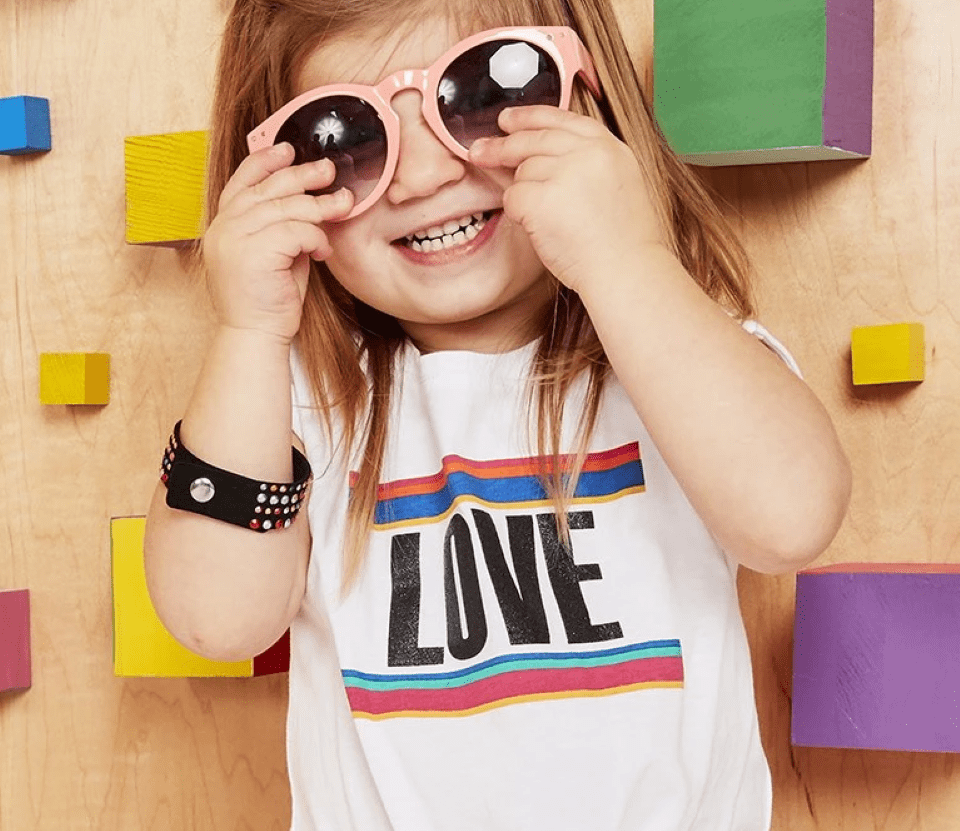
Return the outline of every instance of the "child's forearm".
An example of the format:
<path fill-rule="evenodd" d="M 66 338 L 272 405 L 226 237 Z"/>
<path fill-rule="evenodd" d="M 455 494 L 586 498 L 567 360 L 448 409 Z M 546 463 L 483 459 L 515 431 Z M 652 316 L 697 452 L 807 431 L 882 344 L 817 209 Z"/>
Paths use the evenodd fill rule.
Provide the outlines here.
<path fill-rule="evenodd" d="M 703 293 L 677 259 L 663 247 L 647 246 L 579 281 L 581 295 L 614 369 L 670 468 L 714 537 L 739 562 L 758 571 L 776 573 L 796 570 L 817 557 L 832 540 L 846 511 L 850 489 L 850 468 L 829 417 L 811 390 L 776 357 Z"/>
<path fill-rule="evenodd" d="M 261 533 L 197 514 L 169 508 L 165 503 L 166 489 L 162 483 L 157 486 L 148 516 L 144 553 L 148 585 L 157 612 L 171 633 L 192 651 L 219 660 L 245 660 L 270 646 L 286 630 L 302 599 L 309 548 L 309 533 L 304 504 L 296 521 L 284 530 Z M 289 345 L 258 333 L 221 327 L 217 332 L 180 427 L 183 444 L 197 457 L 215 466 L 258 480 L 280 482 L 292 481 Z"/>

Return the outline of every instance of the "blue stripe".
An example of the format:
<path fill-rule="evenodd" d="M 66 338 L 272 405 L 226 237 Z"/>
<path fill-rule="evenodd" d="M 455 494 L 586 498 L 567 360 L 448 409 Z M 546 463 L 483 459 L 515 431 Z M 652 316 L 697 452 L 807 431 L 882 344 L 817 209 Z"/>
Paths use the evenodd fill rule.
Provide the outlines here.
<path fill-rule="evenodd" d="M 466 473 L 457 471 L 449 474 L 446 484 L 437 492 L 397 497 L 378 502 L 375 513 L 375 523 L 379 525 L 416 519 L 427 519 L 445 514 L 459 496 L 470 495 L 489 503 L 500 504 L 544 501 L 548 498 L 539 478 L 535 476 L 522 476 L 491 479 L 485 479 Z M 632 460 L 609 470 L 582 472 L 573 498 L 609 496 L 624 490 L 644 485 L 643 469 L 639 460 Z"/>

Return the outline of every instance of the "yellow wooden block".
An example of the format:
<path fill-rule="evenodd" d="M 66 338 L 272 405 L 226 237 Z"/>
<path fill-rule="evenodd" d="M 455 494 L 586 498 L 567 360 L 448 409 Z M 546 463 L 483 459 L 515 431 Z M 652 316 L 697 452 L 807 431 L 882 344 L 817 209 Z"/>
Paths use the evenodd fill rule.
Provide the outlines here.
<path fill-rule="evenodd" d="M 126 214 L 126 242 L 138 244 L 175 244 L 198 239 L 202 234 L 205 193 L 205 182 L 208 142 L 205 130 L 154 135 L 126 137 L 125 144 Z"/>
<path fill-rule="evenodd" d="M 158 618 L 147 589 L 143 553 L 143 547 L 146 519 L 142 516 L 111 519 L 114 621 L 114 671 L 116 676 L 157 677 L 249 677 L 253 675 L 253 660 L 237 662 L 216 662 L 195 654 L 176 641 Z"/>
<path fill-rule="evenodd" d="M 41 353 L 40 358 L 40 404 L 63 405 L 104 405 L 109 403 L 110 379 L 110 355 L 102 353 Z"/>
<path fill-rule="evenodd" d="M 860 385 L 923 381 L 925 374 L 925 349 L 924 326 L 920 323 L 900 323 L 888 325 L 857 327 L 853 329 L 851 341 L 853 384 Z"/>

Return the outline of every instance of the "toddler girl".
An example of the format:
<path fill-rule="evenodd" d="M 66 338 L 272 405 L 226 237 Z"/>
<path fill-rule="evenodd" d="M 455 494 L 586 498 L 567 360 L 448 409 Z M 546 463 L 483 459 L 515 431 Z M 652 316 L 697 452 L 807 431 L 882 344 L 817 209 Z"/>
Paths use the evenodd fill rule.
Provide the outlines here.
<path fill-rule="evenodd" d="M 784 574 L 808 564 L 830 544 L 847 506 L 850 470 L 828 417 L 776 340 L 751 319 L 743 252 L 701 185 L 664 145 L 607 0 L 237 0 L 230 14 L 219 67 L 210 165 L 211 217 L 203 254 L 219 325 L 192 400 L 168 447 L 148 522 L 145 559 L 154 605 L 171 632 L 197 653 L 220 659 L 249 658 L 291 629 L 288 747 L 294 828 L 417 831 L 767 829 L 772 785 L 759 736 L 749 654 L 736 596 L 737 567 Z"/>

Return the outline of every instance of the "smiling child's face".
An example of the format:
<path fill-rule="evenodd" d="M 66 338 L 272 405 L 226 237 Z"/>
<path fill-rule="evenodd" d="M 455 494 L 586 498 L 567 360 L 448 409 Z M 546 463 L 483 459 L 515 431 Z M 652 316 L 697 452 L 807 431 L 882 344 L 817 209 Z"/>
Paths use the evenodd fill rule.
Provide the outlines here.
<path fill-rule="evenodd" d="M 334 276 L 353 296 L 396 319 L 421 350 L 465 349 L 493 352 L 518 346 L 533 337 L 532 323 L 552 298 L 548 277 L 525 231 L 502 214 L 503 194 L 514 178 L 511 170 L 484 171 L 450 153 L 422 118 L 420 93 L 406 89 L 394 97 L 392 104 L 400 119 L 399 157 L 396 171 L 383 198 L 355 219 L 325 226 L 333 252 L 326 262 Z M 399 69 L 426 68 L 462 38 L 444 18 L 429 19 L 386 37 L 356 35 L 327 41 L 308 58 L 298 79 L 297 94 L 327 83 L 345 82 L 372 85 Z M 454 244 L 439 251 L 425 250 L 438 246 L 413 241 L 448 224 L 448 234 L 455 223 L 474 227 L 454 236 Z"/>

